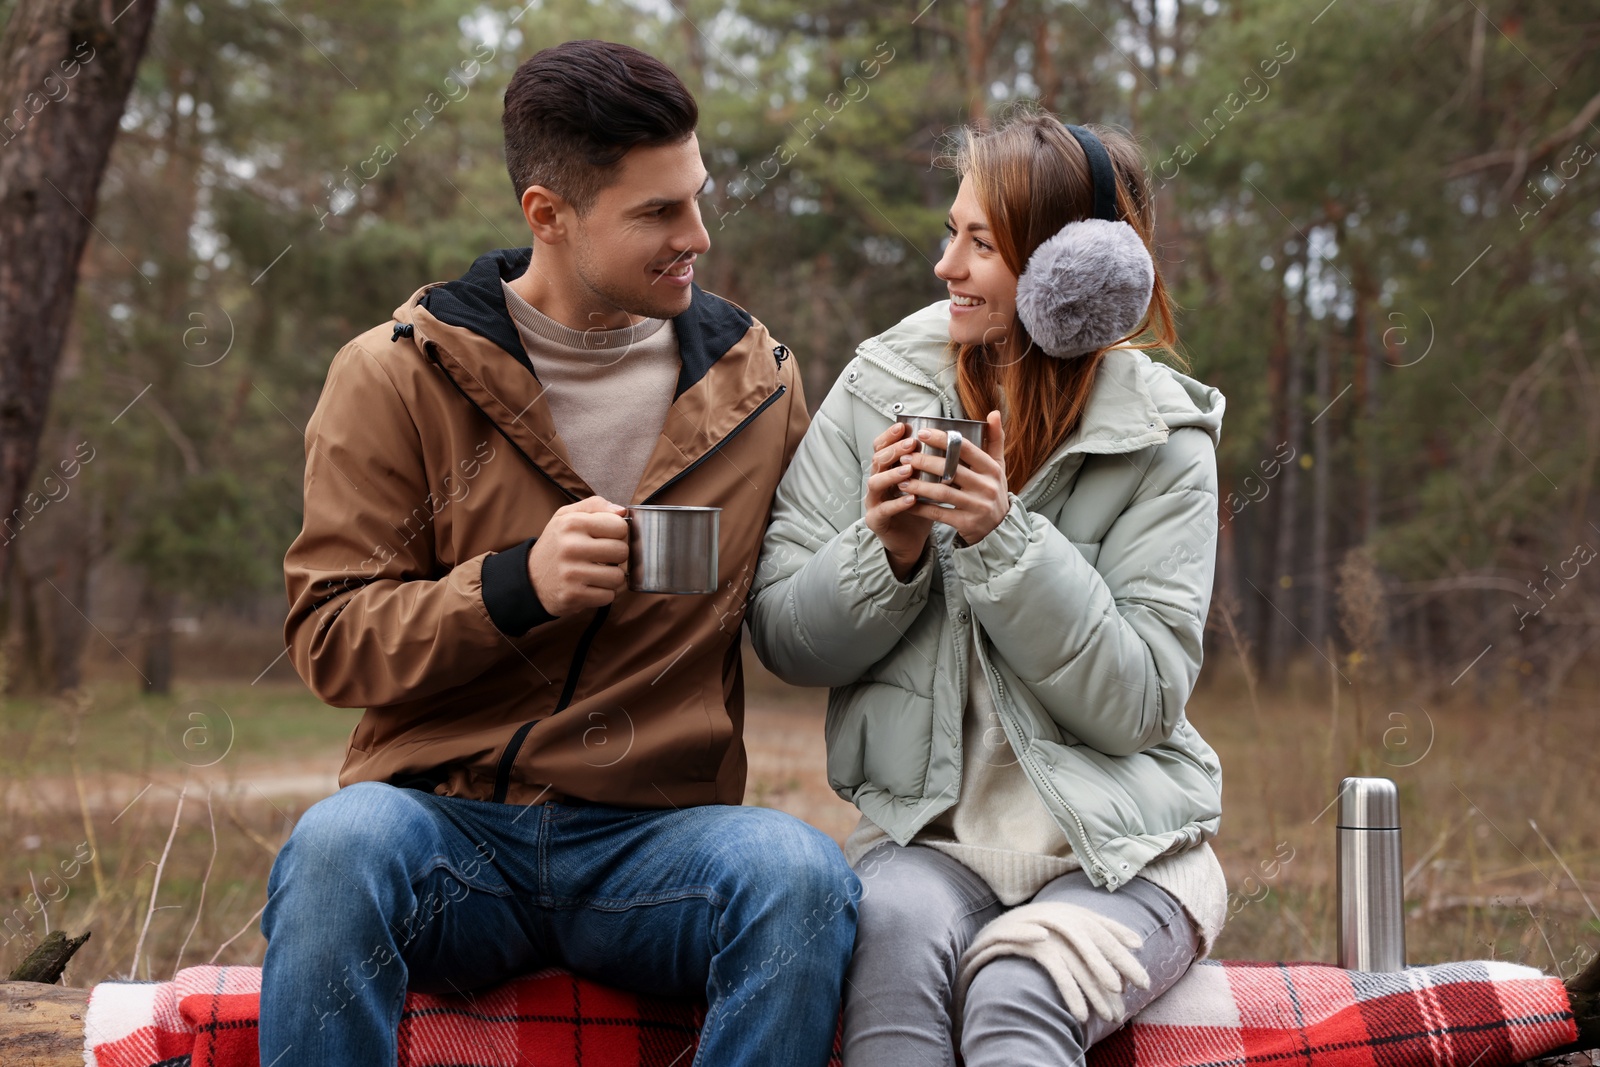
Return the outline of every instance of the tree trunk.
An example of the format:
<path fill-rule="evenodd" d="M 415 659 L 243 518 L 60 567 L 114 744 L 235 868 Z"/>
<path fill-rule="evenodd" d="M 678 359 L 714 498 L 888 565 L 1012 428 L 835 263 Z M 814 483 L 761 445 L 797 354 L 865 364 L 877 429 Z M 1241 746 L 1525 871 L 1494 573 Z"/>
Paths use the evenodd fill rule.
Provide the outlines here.
<path fill-rule="evenodd" d="M 4 618 L 4 640 L 0 650 L 5 660 L 5 693 L 12 696 L 39 693 L 47 689 L 48 667 L 43 624 L 38 599 L 38 583 L 19 552 L 15 558 L 11 576 L 6 585 L 6 600 Z"/>
<path fill-rule="evenodd" d="M 1216 559 L 1215 580 L 1211 611 L 1216 612 L 1220 604 L 1226 602 L 1238 614 L 1240 579 L 1234 527 L 1228 503 L 1234 491 L 1232 478 L 1219 470 Z M 1220 647 L 1227 648 L 1232 655 L 1232 639 L 1220 639 Z M 1237 616 L 1233 625 L 1240 626 Z"/>
<path fill-rule="evenodd" d="M 70 319 L 79 263 L 90 233 L 99 183 L 156 13 L 157 0 L 68 0 L 18 0 L 0 38 L 0 101 L 13 110 L 0 115 L 0 515 L 11 515 L 20 506 L 33 472 L 58 359 Z M 10 571 L 10 545 L 0 541 L 0 581 Z"/>
<path fill-rule="evenodd" d="M 696 20 L 691 17 L 689 10 L 691 0 L 682 0 L 676 6 L 681 17 L 681 29 L 689 65 L 694 73 L 696 90 L 704 92 L 706 86 L 706 55 L 702 37 Z"/>
<path fill-rule="evenodd" d="M 1241 499 L 1250 501 L 1244 512 L 1244 527 L 1239 537 L 1245 542 L 1241 557 L 1247 561 L 1248 579 L 1261 594 L 1245 598 L 1243 615 L 1250 640 L 1257 677 L 1267 682 L 1272 673 L 1268 658 L 1272 652 L 1269 636 L 1276 616 L 1270 599 L 1277 575 L 1273 569 L 1271 521 L 1276 504 L 1257 506 L 1241 479 Z M 1290 347 L 1288 302 L 1280 274 L 1270 309 L 1270 340 L 1266 356 L 1266 393 L 1268 416 L 1261 446 L 1261 456 L 1274 456 L 1280 452 L 1285 422 L 1282 405 Z M 1258 468 L 1251 466 L 1245 476 L 1258 475 Z"/>
<path fill-rule="evenodd" d="M 1363 543 L 1372 543 L 1376 538 L 1378 515 L 1378 457 L 1376 452 L 1379 372 L 1380 368 L 1379 345 L 1375 339 L 1377 296 L 1363 257 L 1355 257 L 1356 291 L 1354 326 L 1356 345 L 1353 355 L 1353 404 L 1359 413 L 1358 422 L 1361 430 L 1358 442 L 1359 453 L 1356 464 L 1360 488 L 1360 538 Z"/>
<path fill-rule="evenodd" d="M 81 665 L 90 625 L 87 617 L 90 610 L 89 579 L 93 556 L 88 540 L 90 532 L 84 524 L 72 523 L 64 531 L 52 565 L 52 580 L 65 598 L 57 596 L 51 606 L 48 649 L 50 686 L 53 692 L 59 693 L 77 688 L 81 681 Z"/>
<path fill-rule="evenodd" d="M 146 636 L 143 672 L 143 691 L 150 694 L 166 695 L 170 693 L 174 667 L 172 617 L 176 599 L 170 592 L 147 586 L 142 601 L 141 626 Z"/>
<path fill-rule="evenodd" d="M 1034 58 L 1035 78 L 1038 88 L 1038 100 L 1041 106 L 1053 112 L 1058 110 L 1062 78 L 1056 56 L 1060 41 L 1060 21 L 1047 13 L 1038 20 L 1035 30 Z"/>
<path fill-rule="evenodd" d="M 1001 0 L 988 24 L 985 24 L 984 14 L 988 6 L 987 0 L 966 0 L 964 15 L 963 43 L 962 48 L 965 59 L 965 86 L 968 96 L 968 122 L 981 129 L 988 126 L 989 61 L 995 50 L 1013 7 L 1014 0 Z"/>
<path fill-rule="evenodd" d="M 1272 582 L 1265 592 L 1273 603 L 1268 618 L 1266 676 L 1272 683 L 1280 683 L 1286 678 L 1289 662 L 1300 638 L 1294 623 L 1298 598 L 1294 583 L 1297 545 L 1298 487 L 1301 454 L 1304 450 L 1302 400 L 1303 396 L 1302 365 L 1308 314 L 1303 285 L 1296 329 L 1286 352 L 1282 400 L 1283 440 L 1291 450 L 1291 460 L 1283 465 L 1275 493 L 1279 503 L 1274 513 Z"/>
<path fill-rule="evenodd" d="M 1307 637 L 1317 649 L 1324 649 L 1329 631 L 1330 611 L 1329 499 L 1331 488 L 1331 425 L 1335 416 L 1328 408 L 1333 396 L 1333 380 L 1330 349 L 1333 343 L 1325 330 L 1318 338 L 1315 360 L 1316 405 L 1320 414 L 1313 425 L 1312 464 L 1311 566 L 1313 570 L 1310 615 Z"/>
<path fill-rule="evenodd" d="M 968 97 L 968 122 L 979 127 L 987 126 L 987 68 L 988 52 L 984 30 L 983 16 L 985 5 L 984 0 L 967 0 L 965 11 L 965 31 L 966 85 Z"/>

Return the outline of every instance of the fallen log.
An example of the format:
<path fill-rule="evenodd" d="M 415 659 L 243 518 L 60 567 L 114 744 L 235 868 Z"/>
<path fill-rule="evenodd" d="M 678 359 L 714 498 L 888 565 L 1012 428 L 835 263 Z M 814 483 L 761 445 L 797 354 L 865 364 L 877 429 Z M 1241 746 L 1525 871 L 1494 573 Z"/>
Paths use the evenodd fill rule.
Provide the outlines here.
<path fill-rule="evenodd" d="M 0 1063 L 10 1067 L 84 1067 L 84 1023 L 90 991 L 86 989 L 23 981 L 0 982 Z"/>

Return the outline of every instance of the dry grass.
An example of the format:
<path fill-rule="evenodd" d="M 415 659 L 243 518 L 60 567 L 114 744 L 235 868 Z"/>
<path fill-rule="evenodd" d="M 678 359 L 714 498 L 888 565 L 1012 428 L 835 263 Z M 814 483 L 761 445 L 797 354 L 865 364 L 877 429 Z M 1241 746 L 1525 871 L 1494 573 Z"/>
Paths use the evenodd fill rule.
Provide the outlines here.
<path fill-rule="evenodd" d="M 84 986 L 108 977 L 168 978 L 178 966 L 207 961 L 259 911 L 274 850 L 309 803 L 213 793 L 209 803 L 217 824 L 214 842 L 205 789 L 191 787 L 178 821 L 178 789 L 159 781 L 123 810 L 96 804 L 85 812 L 62 807 L 7 811 L 4 823 L 3 912 L 0 916 L 0 968 L 9 971 L 48 930 L 91 931 L 93 935 L 67 967 L 65 984 Z M 248 929 L 220 960 L 231 963 L 259 963 L 265 944 L 256 929 Z M 28 902 L 35 883 L 44 909 Z"/>
<path fill-rule="evenodd" d="M 1490 957 L 1520 961 L 1569 977 L 1600 948 L 1600 916 L 1590 902 L 1600 898 L 1600 825 L 1594 817 L 1597 724 L 1592 698 L 1566 697 L 1539 713 L 1521 708 L 1508 690 L 1501 704 L 1480 705 L 1466 693 L 1436 703 L 1404 696 L 1367 678 L 1347 662 L 1338 665 L 1348 684 L 1325 662 L 1292 679 L 1287 693 L 1264 698 L 1259 718 L 1239 714 L 1236 694 L 1242 686 L 1237 669 L 1216 668 L 1190 704 L 1190 718 L 1219 752 L 1225 775 L 1225 816 L 1217 847 L 1237 896 L 1217 956 L 1263 959 L 1334 960 L 1334 802 L 1341 777 L 1358 774 L 1392 778 L 1400 788 L 1406 880 L 1408 959 L 1414 963 Z"/>
<path fill-rule="evenodd" d="M 1591 699 L 1568 698 L 1539 713 L 1519 709 L 1513 695 L 1479 704 L 1464 693 L 1451 702 L 1415 701 L 1347 655 L 1336 664 L 1313 659 L 1281 694 L 1258 690 L 1233 661 L 1210 662 L 1189 716 L 1221 755 L 1226 780 L 1224 829 L 1216 845 L 1235 891 L 1234 912 L 1215 954 L 1233 958 L 1333 960 L 1333 812 L 1327 808 L 1346 774 L 1380 774 L 1397 780 L 1402 797 L 1411 962 L 1498 956 L 1572 975 L 1600 940 L 1600 834 L 1593 780 L 1598 723 Z M 293 684 L 264 682 L 256 687 L 205 682 L 163 705 L 106 682 L 82 704 L 0 703 L 0 761 L 7 800 L 0 819 L 0 963 L 8 971 L 49 928 L 94 934 L 67 970 L 67 983 L 82 986 L 113 976 L 168 978 L 177 966 L 209 961 L 258 965 L 265 947 L 257 926 L 271 859 L 299 816 L 336 772 L 354 713 L 325 709 Z M 750 769 L 746 800 L 787 810 L 842 840 L 858 816 L 824 784 L 821 722 L 825 693 L 785 688 L 748 660 Z M 217 766 L 195 770 L 173 754 L 166 730 L 174 709 L 203 698 L 228 709 L 237 730 L 233 748 Z M 50 901 L 42 914 L 27 904 L 33 893 Z"/>

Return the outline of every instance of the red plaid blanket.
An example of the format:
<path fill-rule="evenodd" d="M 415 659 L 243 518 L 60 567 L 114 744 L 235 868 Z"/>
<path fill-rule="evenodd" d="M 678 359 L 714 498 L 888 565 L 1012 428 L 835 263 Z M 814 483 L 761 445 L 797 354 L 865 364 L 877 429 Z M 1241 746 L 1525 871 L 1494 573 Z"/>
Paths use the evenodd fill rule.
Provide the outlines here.
<path fill-rule="evenodd" d="M 1088 1055 L 1091 1067 L 1508 1067 L 1575 1040 L 1578 1032 L 1561 982 L 1530 968 L 1495 962 L 1454 963 L 1387 974 L 1358 974 L 1319 964 L 1271 964 L 1205 961 Z M 697 1002 L 633 996 L 552 968 L 467 997 L 408 993 L 400 1026 L 400 1067 L 505 1067 L 533 1062 L 545 1067 L 684 1067 L 692 1060 L 705 1007 Z M 184 968 L 172 982 L 102 982 L 93 988 L 85 1018 L 87 1067 L 258 1067 L 259 967 L 201 967 Z M 830 1067 L 840 1064 L 837 1035 Z"/>
<path fill-rule="evenodd" d="M 1532 968 L 1492 961 L 1452 963 L 1388 973 L 1352 972 L 1321 964 L 1202 961 L 1168 991 L 1089 1052 L 1090 1067 L 1338 1067 L 1507 1067 L 1577 1040 L 1577 1028 L 1564 985 Z"/>

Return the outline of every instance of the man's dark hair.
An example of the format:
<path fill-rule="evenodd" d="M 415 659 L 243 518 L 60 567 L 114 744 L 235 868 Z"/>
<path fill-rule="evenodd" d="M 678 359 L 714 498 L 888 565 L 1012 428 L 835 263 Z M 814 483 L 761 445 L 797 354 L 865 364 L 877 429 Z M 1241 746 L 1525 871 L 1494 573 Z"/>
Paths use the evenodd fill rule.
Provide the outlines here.
<path fill-rule="evenodd" d="M 507 167 L 518 199 L 529 186 L 542 185 L 566 199 L 581 216 L 587 212 L 610 181 L 622 157 L 635 146 L 653 147 L 679 143 L 696 131 L 698 105 L 680 79 L 659 60 L 631 46 L 598 40 L 577 40 L 541 50 L 519 65 L 506 90 L 502 120 Z"/>

